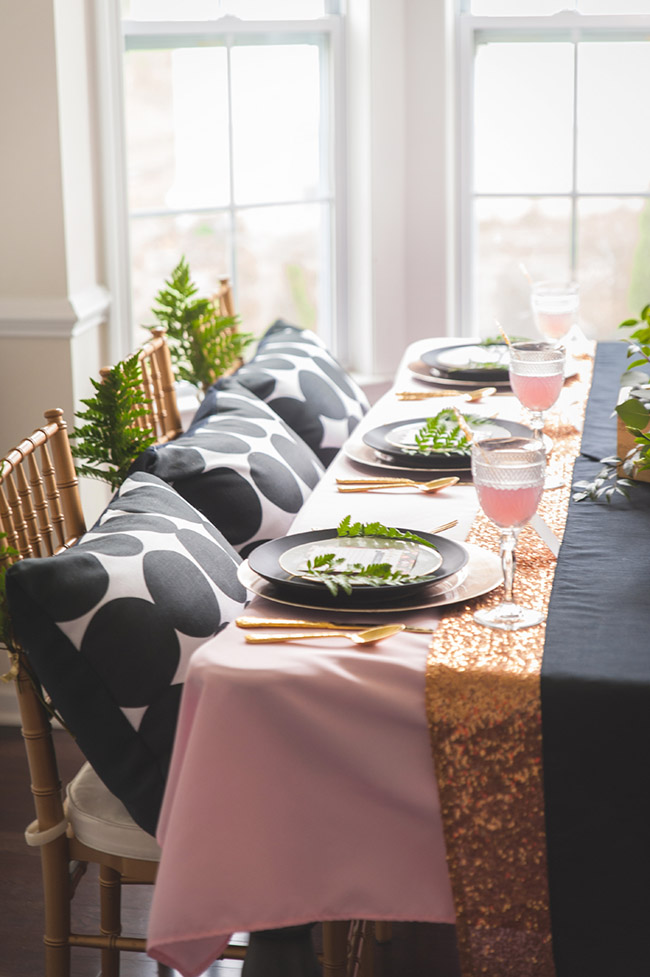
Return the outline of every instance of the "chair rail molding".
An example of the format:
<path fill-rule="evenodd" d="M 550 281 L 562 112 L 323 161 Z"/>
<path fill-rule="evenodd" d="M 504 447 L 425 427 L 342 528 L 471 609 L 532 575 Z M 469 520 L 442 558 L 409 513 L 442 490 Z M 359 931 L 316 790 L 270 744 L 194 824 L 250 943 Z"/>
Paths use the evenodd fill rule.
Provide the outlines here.
<path fill-rule="evenodd" d="M 0 338 L 74 338 L 91 329 L 96 328 L 106 320 L 111 303 L 111 295 L 104 286 L 95 285 L 68 297 L 22 297 L 0 298 Z"/>

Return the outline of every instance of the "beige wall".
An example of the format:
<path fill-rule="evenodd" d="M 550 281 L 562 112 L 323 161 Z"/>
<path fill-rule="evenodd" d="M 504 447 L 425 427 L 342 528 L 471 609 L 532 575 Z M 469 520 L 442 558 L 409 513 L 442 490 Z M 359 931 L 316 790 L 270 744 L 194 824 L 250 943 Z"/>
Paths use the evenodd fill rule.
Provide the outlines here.
<path fill-rule="evenodd" d="M 104 330 L 109 299 L 97 269 L 96 244 L 100 223 L 96 204 L 95 146 L 88 94 L 91 88 L 86 0 L 23 0 L 0 5 L 0 117 L 2 121 L 0 176 L 0 455 L 38 424 L 45 409 L 60 405 L 72 425 L 75 402 L 90 391 L 89 379 L 106 362 Z"/>

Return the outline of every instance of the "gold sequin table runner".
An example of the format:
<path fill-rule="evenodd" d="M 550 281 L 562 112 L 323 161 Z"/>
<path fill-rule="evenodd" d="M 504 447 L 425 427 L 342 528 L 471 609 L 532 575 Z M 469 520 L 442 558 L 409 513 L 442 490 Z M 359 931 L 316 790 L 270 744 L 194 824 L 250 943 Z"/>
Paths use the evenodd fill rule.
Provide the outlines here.
<path fill-rule="evenodd" d="M 542 761 L 540 674 L 546 625 L 508 633 L 482 627 L 473 621 L 476 600 L 449 613 L 436 630 L 428 656 L 426 675 L 427 715 L 440 798 L 448 861 L 457 915 L 457 936 L 463 977 L 553 977 L 546 863 Z M 515 598 L 526 604 L 547 610 L 556 564 L 555 558 L 529 526 L 519 536 L 516 552 Z M 546 429 L 554 441 L 548 472 L 563 476 L 565 487 L 545 493 L 538 511 L 560 539 L 566 519 L 573 465 L 582 437 L 574 426 L 551 426 Z M 480 511 L 468 535 L 468 541 L 498 552 L 499 533 Z M 591 361 L 581 361 L 579 379 L 575 382 L 581 397 L 570 420 L 581 428 L 591 375 Z M 501 589 L 480 601 L 482 606 L 499 601 Z"/>

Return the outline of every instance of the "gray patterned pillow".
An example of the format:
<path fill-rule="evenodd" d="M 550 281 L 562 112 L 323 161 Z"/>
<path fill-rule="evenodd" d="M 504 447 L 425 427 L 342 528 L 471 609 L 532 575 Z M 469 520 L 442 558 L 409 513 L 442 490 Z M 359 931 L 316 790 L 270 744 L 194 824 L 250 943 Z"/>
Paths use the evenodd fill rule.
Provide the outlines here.
<path fill-rule="evenodd" d="M 200 644 L 223 629 L 244 608 L 248 594 L 237 579 L 238 556 L 220 533 L 172 489 L 152 475 L 137 472 L 126 480 L 101 517 L 76 546 L 54 557 L 20 560 L 6 573 L 7 593 L 15 631 L 37 675 L 96 772 L 145 830 L 155 833 L 173 743 L 180 697 L 189 658 Z"/>
<path fill-rule="evenodd" d="M 235 375 L 238 381 L 267 403 L 312 449 L 324 465 L 328 465 L 369 408 L 368 400 L 361 389 L 339 364 L 316 334 L 278 320 L 264 335 L 252 360 L 240 368 Z"/>
<path fill-rule="evenodd" d="M 172 442 L 147 449 L 136 461 L 132 470 L 146 470 L 171 483 L 178 492 L 209 519 L 244 557 L 263 541 L 286 535 L 297 513 L 323 474 L 322 466 L 313 452 L 277 415 L 273 410 L 234 378 L 228 378 L 209 391 L 188 431 Z"/>

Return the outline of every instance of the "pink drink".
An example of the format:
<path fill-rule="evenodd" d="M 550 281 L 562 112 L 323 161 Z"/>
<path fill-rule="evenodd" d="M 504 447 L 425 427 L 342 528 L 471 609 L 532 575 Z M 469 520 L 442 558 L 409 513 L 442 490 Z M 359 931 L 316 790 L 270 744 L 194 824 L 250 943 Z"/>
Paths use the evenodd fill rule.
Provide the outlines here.
<path fill-rule="evenodd" d="M 573 325 L 574 317 L 572 313 L 556 312 L 540 312 L 537 313 L 537 325 L 540 332 L 545 336 L 552 339 L 557 339 L 561 338 L 567 334 Z"/>
<path fill-rule="evenodd" d="M 534 411 L 545 411 L 555 403 L 563 386 L 564 377 L 562 372 L 545 376 L 525 376 L 514 373 L 511 369 L 510 374 L 510 383 L 513 391 L 523 406 Z"/>
<path fill-rule="evenodd" d="M 504 528 L 517 528 L 523 526 L 536 512 L 544 488 L 542 480 L 532 485 L 517 486 L 512 488 L 482 484 L 479 480 L 475 485 L 481 507 L 488 518 L 498 526 Z"/>

